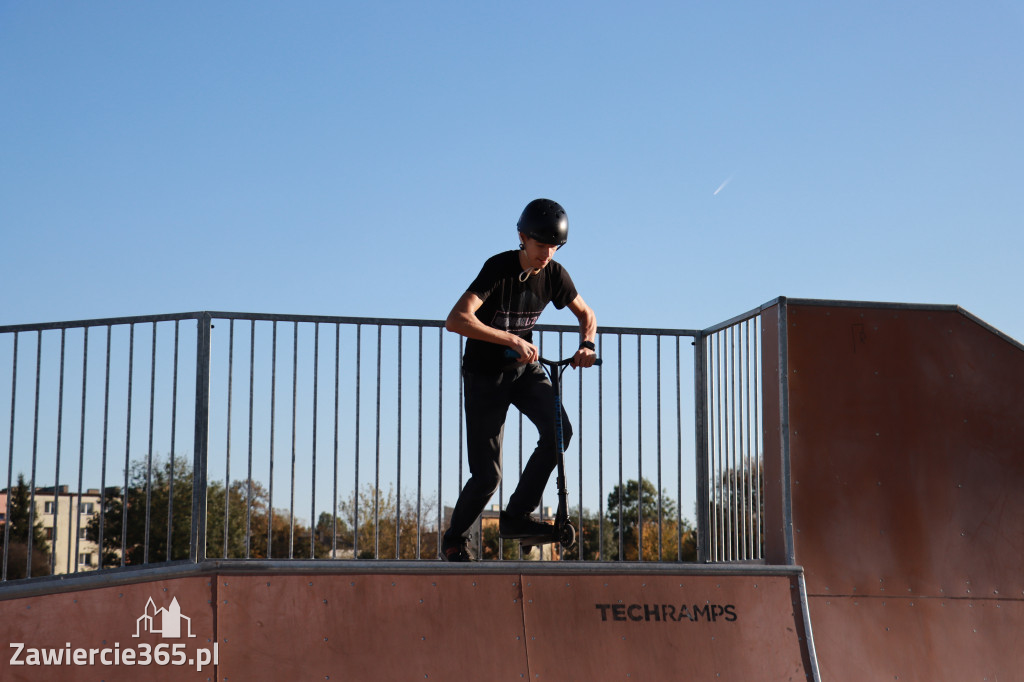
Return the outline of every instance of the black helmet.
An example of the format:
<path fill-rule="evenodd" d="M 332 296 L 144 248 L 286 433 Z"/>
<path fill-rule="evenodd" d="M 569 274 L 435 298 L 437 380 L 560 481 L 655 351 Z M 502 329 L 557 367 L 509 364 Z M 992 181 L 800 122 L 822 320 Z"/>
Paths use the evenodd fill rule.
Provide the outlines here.
<path fill-rule="evenodd" d="M 535 199 L 526 206 L 517 224 L 518 231 L 544 244 L 562 246 L 567 242 L 568 234 L 568 220 L 566 212 L 557 202 L 547 199 Z"/>

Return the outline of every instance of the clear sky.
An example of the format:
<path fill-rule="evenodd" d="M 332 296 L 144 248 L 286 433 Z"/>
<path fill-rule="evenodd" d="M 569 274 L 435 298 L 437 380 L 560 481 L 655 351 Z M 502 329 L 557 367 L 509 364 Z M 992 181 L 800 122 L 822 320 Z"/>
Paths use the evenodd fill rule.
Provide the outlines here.
<path fill-rule="evenodd" d="M 1017 339 L 1024 339 L 1019 297 L 1024 289 L 1024 3 L 1014 2 L 608 2 L 19 2 L 0 0 L 0 324 L 202 310 L 442 319 L 488 255 L 517 245 L 514 224 L 527 201 L 543 195 L 563 203 L 570 217 L 570 242 L 558 255 L 602 324 L 697 328 L 721 321 L 778 296 L 958 304 Z M 541 321 L 570 321 L 552 310 Z"/>

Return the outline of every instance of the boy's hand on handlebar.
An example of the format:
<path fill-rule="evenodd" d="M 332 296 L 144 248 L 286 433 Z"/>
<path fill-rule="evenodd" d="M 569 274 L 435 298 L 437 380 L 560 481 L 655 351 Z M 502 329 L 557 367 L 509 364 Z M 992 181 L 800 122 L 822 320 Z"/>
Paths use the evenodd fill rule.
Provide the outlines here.
<path fill-rule="evenodd" d="M 535 362 L 539 359 L 539 349 L 534 345 L 522 339 L 518 339 L 514 346 L 509 349 L 518 355 L 516 362 L 525 364 Z"/>
<path fill-rule="evenodd" d="M 586 348 L 580 348 L 574 355 L 570 364 L 574 368 L 580 367 L 584 368 L 593 366 L 596 362 L 597 356 L 595 352 Z"/>

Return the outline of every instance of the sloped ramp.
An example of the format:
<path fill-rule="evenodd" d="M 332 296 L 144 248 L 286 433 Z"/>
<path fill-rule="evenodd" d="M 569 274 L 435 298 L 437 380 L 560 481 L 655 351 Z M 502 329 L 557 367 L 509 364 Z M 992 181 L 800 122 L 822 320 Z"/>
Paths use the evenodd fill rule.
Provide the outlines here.
<path fill-rule="evenodd" d="M 7 654 L 0 669 L 4 681 L 94 680 L 368 680 L 647 680 L 700 679 L 745 682 L 752 680 L 807 680 L 810 675 L 797 572 L 730 574 L 640 575 L 588 567 L 588 573 L 404 573 L 215 574 L 0 601 L 0 620 L 8 640 L 25 645 L 15 666 Z M 133 637 L 151 599 L 163 610 L 176 600 L 195 637 L 169 639 L 152 630 Z M 105 659 L 113 660 L 115 646 L 121 659 L 118 665 L 102 665 L 94 653 L 92 665 L 26 665 L 29 650 L 82 651 L 110 649 Z M 167 658 L 181 651 L 183 664 L 139 664 L 143 648 L 156 653 L 162 645 Z M 198 650 L 212 650 L 216 642 L 216 659 L 197 671 Z M 127 648 L 136 652 L 132 666 L 123 661 Z"/>

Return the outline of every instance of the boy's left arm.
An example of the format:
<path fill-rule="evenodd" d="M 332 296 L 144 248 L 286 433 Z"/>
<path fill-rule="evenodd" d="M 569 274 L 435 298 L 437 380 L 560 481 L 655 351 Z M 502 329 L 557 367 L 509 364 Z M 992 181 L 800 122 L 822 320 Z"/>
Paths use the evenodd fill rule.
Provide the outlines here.
<path fill-rule="evenodd" d="M 580 341 L 582 346 L 583 342 L 595 343 L 597 329 L 596 316 L 593 311 L 578 294 L 575 299 L 569 303 L 568 308 L 578 319 L 580 326 Z M 571 367 L 592 367 L 597 359 L 596 351 L 581 347 L 574 355 Z"/>

